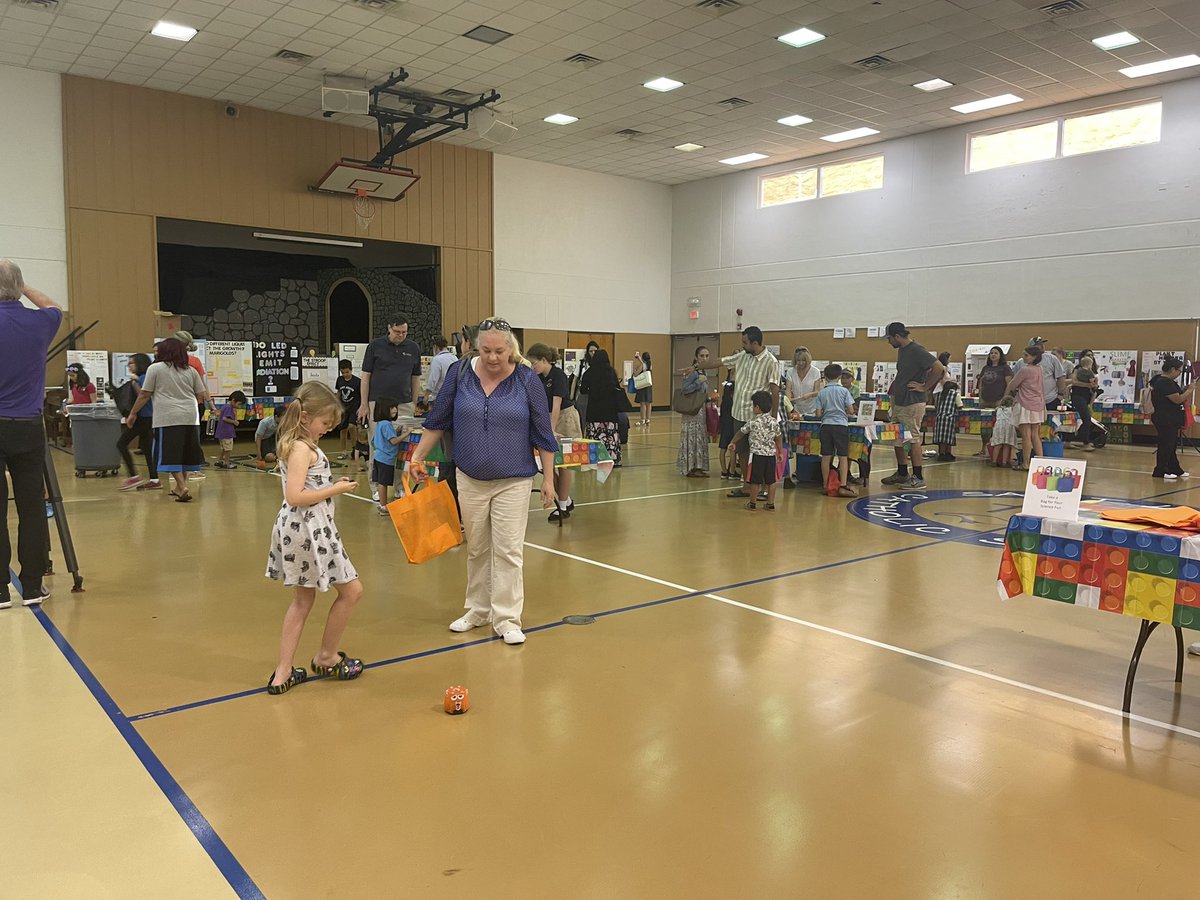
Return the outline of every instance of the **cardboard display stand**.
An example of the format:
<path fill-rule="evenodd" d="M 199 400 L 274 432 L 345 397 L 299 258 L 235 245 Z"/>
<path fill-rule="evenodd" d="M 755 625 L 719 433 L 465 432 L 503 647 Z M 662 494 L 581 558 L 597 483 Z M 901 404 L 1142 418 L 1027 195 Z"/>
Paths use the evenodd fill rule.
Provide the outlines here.
<path fill-rule="evenodd" d="M 226 397 L 236 390 L 240 390 L 249 395 L 253 393 L 254 386 L 253 371 L 253 354 L 250 342 L 240 341 L 207 341 L 206 348 L 208 359 L 206 369 L 209 393 L 218 397 Z"/>
<path fill-rule="evenodd" d="M 871 388 L 874 393 L 888 393 L 897 374 L 897 364 L 893 362 L 875 362 L 872 369 Z"/>
<path fill-rule="evenodd" d="M 319 381 L 334 390 L 336 380 L 339 374 L 337 367 L 339 361 L 337 357 L 325 357 L 316 356 L 302 358 L 301 377 L 302 384 L 311 381 Z"/>
<path fill-rule="evenodd" d="M 252 350 L 253 378 L 253 389 L 256 396 L 278 397 L 291 396 L 301 381 L 299 346 L 283 342 L 254 342 Z"/>
<path fill-rule="evenodd" d="M 1139 389 L 1146 387 L 1153 378 L 1162 372 L 1164 362 L 1168 357 L 1186 361 L 1188 354 L 1184 351 L 1146 351 L 1142 352 L 1141 372 L 1138 381 Z"/>
<path fill-rule="evenodd" d="M 1100 399 L 1106 403 L 1135 403 L 1137 394 L 1137 352 L 1133 350 L 1095 350 L 1094 355 L 1096 363 L 1096 377 L 1101 390 Z"/>
<path fill-rule="evenodd" d="M 67 365 L 80 364 L 95 386 L 98 400 L 105 396 L 105 387 L 110 377 L 108 352 L 101 350 L 68 350 L 66 354 Z"/>

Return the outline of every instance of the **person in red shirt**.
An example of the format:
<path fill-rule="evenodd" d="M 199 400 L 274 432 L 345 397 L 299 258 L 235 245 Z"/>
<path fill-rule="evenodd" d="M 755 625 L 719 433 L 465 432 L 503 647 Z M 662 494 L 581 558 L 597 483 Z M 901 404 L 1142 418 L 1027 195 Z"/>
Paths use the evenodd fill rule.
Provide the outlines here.
<path fill-rule="evenodd" d="M 90 404 L 96 402 L 96 387 L 91 381 L 82 364 L 74 363 L 66 367 L 71 396 L 71 404 Z"/>

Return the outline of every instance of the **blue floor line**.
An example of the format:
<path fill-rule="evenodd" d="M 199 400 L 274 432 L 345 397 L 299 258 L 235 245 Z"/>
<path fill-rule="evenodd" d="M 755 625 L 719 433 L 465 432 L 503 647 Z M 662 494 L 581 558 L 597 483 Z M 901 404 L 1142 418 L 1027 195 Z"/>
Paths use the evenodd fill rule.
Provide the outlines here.
<path fill-rule="evenodd" d="M 114 700 L 41 607 L 33 607 L 31 612 L 91 693 L 127 744 L 164 794 L 239 898 L 256 900 L 264 895 L 194 803 L 121 711 Z M 13 584 L 19 590 L 19 582 L 14 573 L 12 577 Z"/>

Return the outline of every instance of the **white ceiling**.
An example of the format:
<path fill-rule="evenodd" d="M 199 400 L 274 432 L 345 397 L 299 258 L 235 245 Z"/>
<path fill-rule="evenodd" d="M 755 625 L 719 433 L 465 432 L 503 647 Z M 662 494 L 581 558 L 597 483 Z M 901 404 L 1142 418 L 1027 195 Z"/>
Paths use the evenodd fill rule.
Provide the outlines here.
<path fill-rule="evenodd" d="M 374 83 L 401 66 L 411 74 L 405 86 L 436 93 L 449 89 L 501 93 L 500 117 L 520 127 L 514 138 L 498 148 L 467 132 L 448 139 L 524 158 L 673 184 L 730 172 L 718 159 L 753 151 L 769 154 L 760 166 L 833 150 L 819 136 L 868 125 L 880 135 L 837 147 L 853 146 L 1200 73 L 1195 69 L 1133 81 L 1117 73 L 1119 68 L 1200 51 L 1200 0 L 1081 0 L 1087 9 L 1054 19 L 1037 8 L 1049 0 L 747 0 L 720 16 L 699 10 L 690 0 L 407 0 L 384 14 L 365 9 L 355 0 L 63 0 L 53 12 L 0 0 L 0 63 L 118 81 L 305 116 L 321 116 L 319 87 L 324 74 L 353 74 Z M 1018 93 L 1026 102 L 966 117 L 950 111 L 949 106 L 1000 93 Z M 160 19 L 193 26 L 201 32 L 188 44 L 149 35 L 150 28 Z M 827 35 L 827 40 L 798 50 L 774 39 L 803 25 Z M 1114 52 L 1099 51 L 1089 40 L 1124 29 L 1143 42 Z M 514 33 L 495 47 L 460 36 L 480 23 Z M 640 85 L 660 75 L 686 82 L 684 87 L 663 95 Z M 885 68 L 866 72 L 850 64 L 877 53 L 895 61 Z M 928 95 L 910 85 L 936 76 L 956 85 Z M 271 58 L 284 47 L 314 56 L 306 65 Z M 579 117 L 575 125 L 553 126 L 540 120 L 555 111 Z M 793 113 L 809 116 L 814 123 L 789 129 L 774 120 Z M 588 69 L 563 60 L 578 52 L 603 60 Z M 719 103 L 730 96 L 746 99 L 751 105 L 729 110 Z M 671 148 L 689 140 L 706 149 L 688 154 Z M 616 135 L 624 128 L 644 133 L 632 139 Z M 372 119 L 349 119 L 373 128 Z"/>

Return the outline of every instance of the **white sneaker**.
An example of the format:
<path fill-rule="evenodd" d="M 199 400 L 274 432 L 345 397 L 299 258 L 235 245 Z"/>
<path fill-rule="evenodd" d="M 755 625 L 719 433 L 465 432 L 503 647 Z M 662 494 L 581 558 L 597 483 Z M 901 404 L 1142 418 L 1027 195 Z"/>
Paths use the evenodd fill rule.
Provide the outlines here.
<path fill-rule="evenodd" d="M 467 632 L 475 628 L 482 627 L 490 623 L 490 621 L 479 622 L 474 619 L 468 614 L 457 619 L 448 626 L 452 632 L 461 633 Z"/>
<path fill-rule="evenodd" d="M 1190 473 L 1188 472 L 1181 472 L 1178 476 L 1179 478 L 1184 479 L 1190 478 Z"/>
<path fill-rule="evenodd" d="M 42 587 L 37 595 L 23 600 L 24 605 L 28 607 L 40 605 L 44 601 L 50 598 L 50 591 L 44 587 Z"/>
<path fill-rule="evenodd" d="M 373 488 L 371 495 L 374 502 L 378 504 L 380 499 L 378 490 Z"/>
<path fill-rule="evenodd" d="M 1188 654 L 1195 656 L 1200 656 L 1200 642 L 1196 643 L 1192 643 L 1188 648 Z"/>
<path fill-rule="evenodd" d="M 1163 476 L 1164 480 L 1176 480 L 1180 477 L 1178 475 L 1171 473 L 1173 474 L 1166 474 Z"/>
<path fill-rule="evenodd" d="M 513 628 L 503 634 L 502 638 L 504 642 L 509 645 L 519 645 L 524 643 L 526 638 L 523 632 L 518 628 Z"/>

